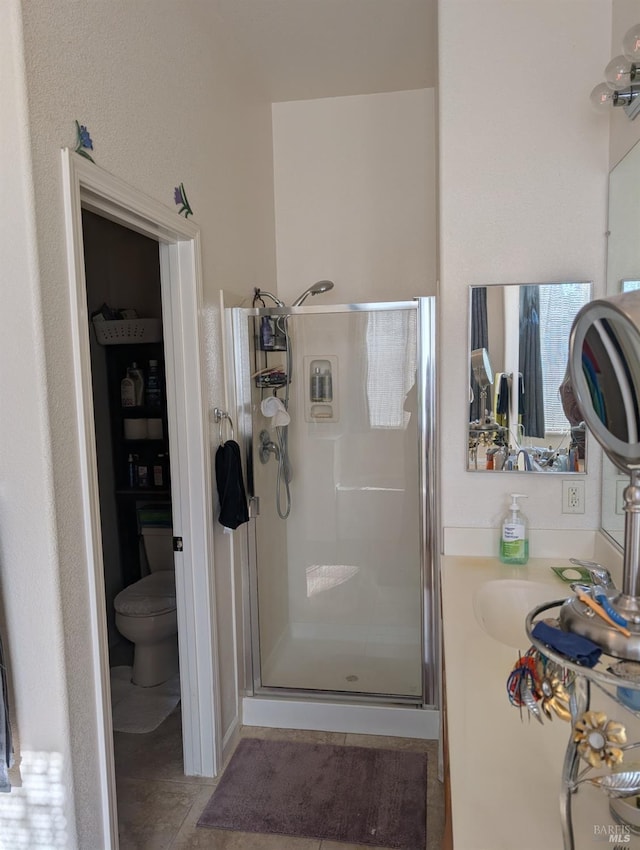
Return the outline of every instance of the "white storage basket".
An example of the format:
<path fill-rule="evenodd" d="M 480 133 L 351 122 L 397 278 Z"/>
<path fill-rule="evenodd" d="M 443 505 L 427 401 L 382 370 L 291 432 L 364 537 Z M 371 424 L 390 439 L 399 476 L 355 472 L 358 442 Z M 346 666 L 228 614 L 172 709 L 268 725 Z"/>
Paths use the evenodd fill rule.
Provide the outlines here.
<path fill-rule="evenodd" d="M 162 338 L 162 325 L 160 319 L 147 318 L 145 319 L 115 320 L 94 320 L 93 325 L 98 343 L 104 345 L 143 343 L 159 342 Z"/>

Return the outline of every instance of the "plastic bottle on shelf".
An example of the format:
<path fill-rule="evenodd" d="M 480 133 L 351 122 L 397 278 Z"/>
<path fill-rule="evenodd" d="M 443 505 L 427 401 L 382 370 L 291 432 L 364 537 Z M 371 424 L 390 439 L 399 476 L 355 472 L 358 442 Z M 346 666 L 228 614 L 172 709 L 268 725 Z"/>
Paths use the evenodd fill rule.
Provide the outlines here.
<path fill-rule="evenodd" d="M 129 488 L 134 489 L 137 485 L 137 461 L 133 454 L 130 453 L 128 456 L 128 482 Z"/>
<path fill-rule="evenodd" d="M 153 464 L 153 487 L 163 487 L 165 483 L 165 456 L 163 453 L 159 453 L 156 457 Z"/>
<path fill-rule="evenodd" d="M 141 488 L 146 488 L 149 486 L 148 475 L 148 465 L 144 462 L 140 462 L 137 467 L 137 486 Z"/>
<path fill-rule="evenodd" d="M 133 362 L 131 367 L 129 367 L 127 373 L 129 378 L 133 381 L 135 389 L 135 406 L 142 406 L 144 402 L 144 375 L 143 370 L 138 367 L 136 362 Z"/>
<path fill-rule="evenodd" d="M 159 408 L 161 405 L 161 390 L 160 377 L 157 360 L 150 360 L 145 392 L 146 405 L 153 408 Z"/>
<path fill-rule="evenodd" d="M 121 405 L 123 408 L 134 407 L 136 404 L 136 393 L 135 382 L 130 376 L 127 369 L 127 375 L 121 380 Z"/>

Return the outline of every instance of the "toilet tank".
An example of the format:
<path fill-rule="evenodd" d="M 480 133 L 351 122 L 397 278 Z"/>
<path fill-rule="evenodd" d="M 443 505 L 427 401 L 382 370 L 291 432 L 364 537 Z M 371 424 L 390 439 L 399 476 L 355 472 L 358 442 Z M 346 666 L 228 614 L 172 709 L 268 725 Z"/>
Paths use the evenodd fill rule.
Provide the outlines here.
<path fill-rule="evenodd" d="M 172 528 L 164 527 L 148 527 L 142 526 L 141 532 L 150 572 L 169 571 L 175 571 L 173 544 L 173 532 Z"/>

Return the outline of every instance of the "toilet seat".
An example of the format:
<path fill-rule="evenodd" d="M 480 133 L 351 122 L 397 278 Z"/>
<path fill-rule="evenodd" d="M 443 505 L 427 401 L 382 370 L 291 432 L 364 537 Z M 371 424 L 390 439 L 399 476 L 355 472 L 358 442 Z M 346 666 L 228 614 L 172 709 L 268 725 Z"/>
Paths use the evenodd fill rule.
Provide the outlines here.
<path fill-rule="evenodd" d="M 170 612 L 176 610 L 175 583 L 175 573 L 171 571 L 160 571 L 149 575 L 122 590 L 115 598 L 114 605 L 116 612 L 123 615 L 133 617 L 147 617 Z"/>

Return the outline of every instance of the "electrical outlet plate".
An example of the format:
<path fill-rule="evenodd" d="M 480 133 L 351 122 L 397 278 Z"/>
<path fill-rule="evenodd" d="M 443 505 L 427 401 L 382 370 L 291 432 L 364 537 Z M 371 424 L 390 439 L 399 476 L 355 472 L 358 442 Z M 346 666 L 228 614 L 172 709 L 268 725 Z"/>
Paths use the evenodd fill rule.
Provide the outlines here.
<path fill-rule="evenodd" d="M 562 485 L 562 512 L 566 514 L 584 514 L 585 510 L 585 482 L 581 479 L 563 480 Z"/>

